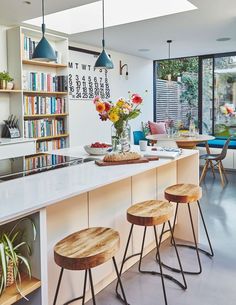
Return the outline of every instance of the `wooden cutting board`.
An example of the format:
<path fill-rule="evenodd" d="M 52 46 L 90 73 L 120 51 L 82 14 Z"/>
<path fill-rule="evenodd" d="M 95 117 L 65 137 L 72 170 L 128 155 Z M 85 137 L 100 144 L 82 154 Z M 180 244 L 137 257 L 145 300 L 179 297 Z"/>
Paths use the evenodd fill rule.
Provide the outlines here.
<path fill-rule="evenodd" d="M 102 160 L 96 160 L 95 163 L 96 164 L 99 166 L 107 166 L 120 165 L 131 164 L 144 163 L 148 163 L 150 161 L 155 161 L 159 160 L 159 158 L 155 156 L 153 157 L 143 157 L 139 159 L 133 160 L 128 160 L 116 161 L 110 162 L 112 161 L 106 162 Z"/>

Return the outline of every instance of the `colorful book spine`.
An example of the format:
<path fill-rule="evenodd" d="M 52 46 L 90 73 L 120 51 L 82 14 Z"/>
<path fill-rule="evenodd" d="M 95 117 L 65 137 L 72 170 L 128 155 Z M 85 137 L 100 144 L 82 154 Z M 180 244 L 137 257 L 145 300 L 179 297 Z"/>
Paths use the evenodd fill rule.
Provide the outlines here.
<path fill-rule="evenodd" d="M 25 120 L 24 123 L 24 128 L 25 134 L 23 135 L 27 138 L 37 138 L 60 135 L 65 133 L 65 124 L 63 119 L 40 119 L 36 120 Z"/>
<path fill-rule="evenodd" d="M 36 72 L 24 71 L 23 76 L 23 88 L 24 90 L 35 91 L 40 91 L 47 92 L 45 91 L 52 92 L 67 92 L 68 90 L 67 80 L 67 76 L 61 75 L 63 76 L 58 76 L 54 74 L 50 73 L 51 74 L 40 72 Z"/>
<path fill-rule="evenodd" d="M 66 99 L 64 96 L 63 98 L 59 97 L 52 97 L 32 96 L 24 96 L 24 115 L 33 115 L 54 114 L 61 114 L 66 113 Z"/>

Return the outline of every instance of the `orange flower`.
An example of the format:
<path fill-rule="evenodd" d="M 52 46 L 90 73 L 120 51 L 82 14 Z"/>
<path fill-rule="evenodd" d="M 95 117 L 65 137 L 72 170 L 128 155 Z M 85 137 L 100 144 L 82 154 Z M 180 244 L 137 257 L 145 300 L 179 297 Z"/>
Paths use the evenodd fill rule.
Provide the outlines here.
<path fill-rule="evenodd" d="M 96 102 L 96 110 L 100 113 L 102 113 L 105 109 L 105 104 L 101 102 Z"/>

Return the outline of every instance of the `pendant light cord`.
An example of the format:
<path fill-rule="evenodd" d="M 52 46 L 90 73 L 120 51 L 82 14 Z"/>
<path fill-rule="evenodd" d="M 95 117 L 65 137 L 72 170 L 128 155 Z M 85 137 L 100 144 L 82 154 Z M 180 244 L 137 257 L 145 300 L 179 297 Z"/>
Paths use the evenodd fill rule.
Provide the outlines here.
<path fill-rule="evenodd" d="M 104 50 L 105 46 L 105 33 L 104 35 L 105 29 L 104 31 L 105 25 L 105 13 L 104 4 L 104 0 L 102 0 L 102 16 L 103 30 L 103 36 L 102 45 Z"/>
<path fill-rule="evenodd" d="M 170 41 L 169 43 L 168 50 L 169 48 L 168 52 L 169 56 L 168 54 L 169 58 L 170 61 Z"/>
<path fill-rule="evenodd" d="M 44 11 L 44 0 L 42 0 L 42 32 L 44 37 L 45 32 L 45 28 L 44 15 L 45 14 Z"/>

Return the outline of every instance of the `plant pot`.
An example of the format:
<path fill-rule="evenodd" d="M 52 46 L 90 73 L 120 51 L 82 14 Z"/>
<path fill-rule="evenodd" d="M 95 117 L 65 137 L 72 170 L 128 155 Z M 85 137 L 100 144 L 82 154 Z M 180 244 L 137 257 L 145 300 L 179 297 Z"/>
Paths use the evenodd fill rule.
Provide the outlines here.
<path fill-rule="evenodd" d="M 15 283 L 14 274 L 14 266 L 12 261 L 10 260 L 8 264 L 7 271 L 7 276 L 6 287 L 8 287 L 14 284 Z M 2 276 L 2 269 L 0 266 L 0 279 Z"/>
<path fill-rule="evenodd" d="M 5 80 L 0 80 L 0 89 L 4 89 L 3 90 L 7 89 L 7 81 Z"/>
<path fill-rule="evenodd" d="M 7 82 L 7 88 L 8 90 L 12 90 L 14 87 L 14 83 L 12 82 Z"/>

